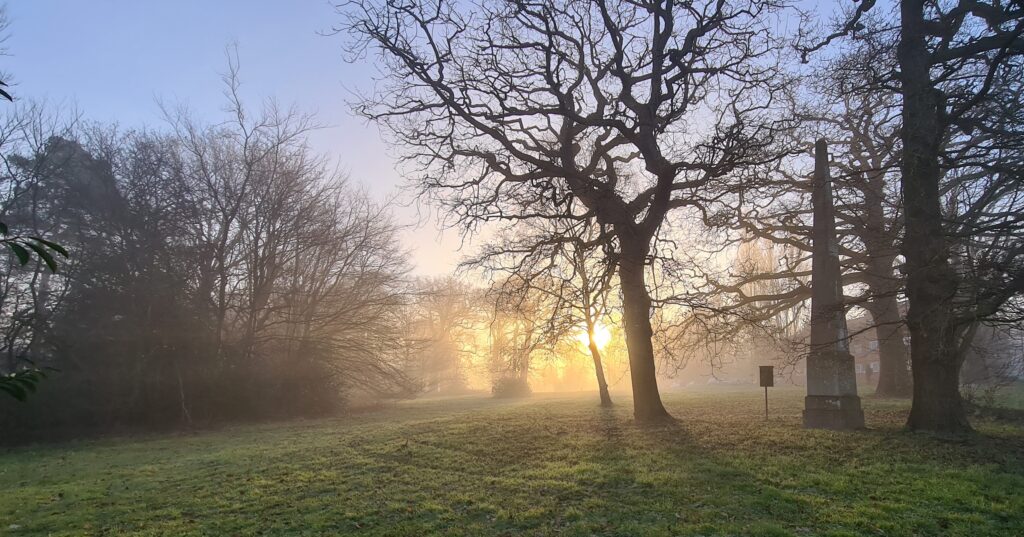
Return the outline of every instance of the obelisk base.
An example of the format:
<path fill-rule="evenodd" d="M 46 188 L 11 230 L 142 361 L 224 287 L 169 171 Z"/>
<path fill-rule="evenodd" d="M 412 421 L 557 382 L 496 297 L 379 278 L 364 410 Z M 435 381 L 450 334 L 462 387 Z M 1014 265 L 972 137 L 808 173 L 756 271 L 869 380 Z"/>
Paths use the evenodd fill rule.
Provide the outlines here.
<path fill-rule="evenodd" d="M 839 396 L 817 395 L 807 395 L 805 399 L 805 409 L 803 413 L 804 428 L 843 430 L 863 429 L 865 427 L 864 416 L 859 397 L 854 395 Z"/>

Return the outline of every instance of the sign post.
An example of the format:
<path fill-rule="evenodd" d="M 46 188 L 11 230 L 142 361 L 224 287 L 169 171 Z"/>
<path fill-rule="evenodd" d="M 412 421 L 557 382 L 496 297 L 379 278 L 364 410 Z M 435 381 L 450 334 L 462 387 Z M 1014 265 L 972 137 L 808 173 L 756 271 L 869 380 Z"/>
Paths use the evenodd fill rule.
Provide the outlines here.
<path fill-rule="evenodd" d="M 774 379 L 773 366 L 759 366 L 760 380 L 760 386 L 764 387 L 765 393 L 765 421 L 768 421 L 768 388 L 774 386 Z"/>

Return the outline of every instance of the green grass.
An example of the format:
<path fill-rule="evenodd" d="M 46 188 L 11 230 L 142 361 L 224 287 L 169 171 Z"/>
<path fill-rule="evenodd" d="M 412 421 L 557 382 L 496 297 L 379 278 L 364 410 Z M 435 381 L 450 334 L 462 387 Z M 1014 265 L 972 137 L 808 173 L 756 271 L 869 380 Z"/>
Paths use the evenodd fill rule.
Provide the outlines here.
<path fill-rule="evenodd" d="M 956 441 L 901 432 L 904 402 L 864 399 L 871 430 L 852 434 L 800 429 L 801 393 L 779 389 L 772 393 L 772 419 L 763 422 L 761 391 L 746 392 L 667 395 L 667 405 L 680 422 L 677 427 L 641 428 L 631 422 L 629 400 L 619 395 L 615 410 L 602 411 L 592 396 L 538 396 L 526 401 L 499 401 L 477 397 L 404 403 L 380 412 L 340 419 L 235 428 L 192 435 L 113 439 L 0 451 L 0 535 L 670 535 L 834 536 L 867 535 L 1024 535 L 1024 429 L 982 422 L 977 437 Z"/>
<path fill-rule="evenodd" d="M 1016 381 L 1018 382 L 1002 387 L 995 392 L 994 397 L 994 402 L 997 406 L 1013 410 L 1024 411 L 1024 381 Z"/>

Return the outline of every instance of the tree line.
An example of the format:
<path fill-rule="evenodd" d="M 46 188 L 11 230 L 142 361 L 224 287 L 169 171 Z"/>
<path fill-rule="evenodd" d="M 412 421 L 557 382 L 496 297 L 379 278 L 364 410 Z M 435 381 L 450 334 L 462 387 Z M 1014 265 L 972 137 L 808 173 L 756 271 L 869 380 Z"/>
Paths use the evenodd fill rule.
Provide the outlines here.
<path fill-rule="evenodd" d="M 0 175 L 2 220 L 24 237 L 40 237 L 64 254 L 56 265 L 51 255 L 6 256 L 0 276 L 0 368 L 8 397 L 0 398 L 2 444 L 111 432 L 208 426 L 216 423 L 328 415 L 357 404 L 441 393 L 466 393 L 487 382 L 497 397 L 529 395 L 529 377 L 540 362 L 578 352 L 575 335 L 580 325 L 592 327 L 607 316 L 607 280 L 580 296 L 535 293 L 539 285 L 499 270 L 486 250 L 465 265 L 492 268 L 494 285 L 469 284 L 455 277 L 433 279 L 413 277 L 390 206 L 382 205 L 308 149 L 306 136 L 315 126 L 314 118 L 270 103 L 252 112 L 240 99 L 237 65 L 233 62 L 226 77 L 227 119 L 216 123 L 202 122 L 182 108 L 164 107 L 165 126 L 127 130 L 82 120 L 79 115 L 42 102 L 20 101 L 3 116 L 0 139 L 6 166 Z M 591 343 L 591 359 L 600 366 L 600 351 Z M 603 399 L 610 404 L 606 382 L 602 382 Z"/>
<path fill-rule="evenodd" d="M 229 117 L 221 123 L 202 123 L 183 110 L 167 109 L 167 128 L 131 130 L 86 123 L 42 105 L 25 104 L 11 110 L 0 129 L 5 165 L 0 178 L 3 221 L 18 233 L 49 238 L 70 254 L 53 273 L 39 257 L 23 268 L 18 257 L 6 258 L 0 276 L 0 351 L 5 372 L 32 366 L 53 371 L 24 404 L 5 397 L 0 422 L 6 440 L 24 439 L 33 435 L 176 426 L 234 420 L 322 414 L 335 411 L 347 396 L 401 396 L 417 390 L 401 368 L 402 314 L 411 297 L 406 253 L 401 250 L 391 212 L 308 150 L 305 137 L 313 125 L 312 118 L 269 104 L 251 112 L 240 100 L 235 68 L 226 77 Z"/>

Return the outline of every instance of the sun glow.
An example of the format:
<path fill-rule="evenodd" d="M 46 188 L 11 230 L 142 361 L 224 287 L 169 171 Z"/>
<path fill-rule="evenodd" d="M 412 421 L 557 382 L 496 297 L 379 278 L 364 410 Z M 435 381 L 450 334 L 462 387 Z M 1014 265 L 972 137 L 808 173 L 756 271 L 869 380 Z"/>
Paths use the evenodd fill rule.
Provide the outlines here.
<path fill-rule="evenodd" d="M 599 323 L 595 325 L 593 334 L 594 342 L 600 350 L 604 348 L 611 342 L 612 335 L 609 329 L 603 325 Z M 581 328 L 577 334 L 577 339 L 581 345 L 585 348 L 589 346 L 589 337 L 586 328 Z"/>

